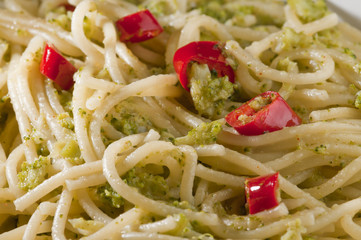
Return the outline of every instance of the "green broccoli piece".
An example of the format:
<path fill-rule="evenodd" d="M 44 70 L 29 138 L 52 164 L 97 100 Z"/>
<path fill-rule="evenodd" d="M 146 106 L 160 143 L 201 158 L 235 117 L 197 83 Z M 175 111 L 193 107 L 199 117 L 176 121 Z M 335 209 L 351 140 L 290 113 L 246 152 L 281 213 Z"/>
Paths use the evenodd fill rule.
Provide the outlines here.
<path fill-rule="evenodd" d="M 328 10 L 326 3 L 324 0 L 287 0 L 287 1 L 289 5 L 296 13 L 300 20 L 304 23 L 306 23 L 314 21 L 323 17 L 327 14 Z"/>
<path fill-rule="evenodd" d="M 155 175 L 145 172 L 143 168 L 133 168 L 124 175 L 123 179 L 126 183 L 130 186 L 137 188 L 139 192 L 147 197 L 157 200 L 169 200 L 168 192 L 169 194 L 169 187 L 164 177 L 159 175 Z"/>
<path fill-rule="evenodd" d="M 142 116 L 139 112 L 135 111 L 132 106 L 136 106 L 135 105 L 130 98 L 118 104 L 115 108 L 113 113 L 106 116 L 107 121 L 117 130 L 121 132 L 126 135 L 130 135 L 145 132 L 151 129 L 158 131 L 161 136 L 161 139 L 167 141 L 172 141 L 174 137 L 171 133 L 169 133 L 167 129 L 155 126 L 148 116 Z M 103 139 L 107 142 L 108 142 L 108 139 Z"/>
<path fill-rule="evenodd" d="M 80 149 L 76 140 L 68 140 L 63 147 L 60 152 L 60 156 L 66 158 L 76 158 L 80 157 L 81 154 Z"/>
<path fill-rule="evenodd" d="M 59 142 L 56 144 L 56 148 L 58 148 L 59 154 L 60 157 L 64 158 L 68 161 L 74 165 L 80 165 L 84 163 L 85 162 L 83 158 L 81 158 L 81 151 L 76 140 L 70 139 L 72 140 L 68 140 L 65 142 Z"/>
<path fill-rule="evenodd" d="M 191 68 L 190 75 L 190 80 L 191 86 L 190 91 L 195 107 L 199 114 L 203 116 L 213 118 L 221 114 L 225 101 L 231 97 L 234 92 L 234 87 L 232 83 L 228 80 L 228 76 L 221 77 L 217 77 L 215 73 L 211 72 L 206 64 L 200 64 L 194 63 Z"/>
<path fill-rule="evenodd" d="M 341 44 L 339 40 L 341 35 L 339 31 L 335 28 L 330 28 L 332 29 L 328 29 L 315 33 L 313 36 L 313 37 L 316 42 L 325 46 L 328 48 L 337 48 L 341 46 Z"/>
<path fill-rule="evenodd" d="M 244 26 L 245 20 L 244 21 L 245 16 L 252 14 L 254 14 L 254 7 L 252 6 L 235 5 L 231 7 L 233 8 L 228 7 L 228 8 L 224 7 L 227 2 L 228 1 L 222 0 L 199 0 L 201 1 L 197 1 L 195 8 L 198 8 L 201 12 L 201 13 L 209 16 L 218 20 L 219 22 L 224 23 L 229 20 L 232 19 L 233 24 L 239 26 Z"/>
<path fill-rule="evenodd" d="M 174 0 L 157 0 L 155 1 L 147 1 L 147 3 L 145 6 L 151 13 L 157 17 L 167 15 L 169 15 L 175 12 L 177 10 L 172 6 L 176 6 L 178 5 L 176 1 Z"/>
<path fill-rule="evenodd" d="M 312 45 L 312 37 L 304 34 L 305 33 L 296 33 L 293 29 L 286 27 L 283 30 L 281 35 L 279 39 L 280 41 L 280 46 L 279 44 L 280 50 L 282 50 L 289 51 L 293 49 L 300 48 L 306 48 Z"/>
<path fill-rule="evenodd" d="M 99 187 L 98 187 L 96 192 L 100 198 L 101 199 L 105 202 L 110 204 L 112 207 L 117 208 L 122 208 L 120 207 L 124 206 L 124 199 L 111 187 L 109 183 L 107 183 L 103 185 Z"/>
<path fill-rule="evenodd" d="M 113 115 L 108 116 L 109 121 L 113 126 L 116 129 L 126 135 L 130 135 L 145 132 L 153 128 L 153 125 L 151 121 L 147 118 L 141 115 L 137 112 L 132 110 L 127 107 L 127 101 L 121 102 L 123 103 L 118 104 L 116 108 L 117 112 Z"/>
<path fill-rule="evenodd" d="M 122 177 L 124 182 L 130 186 L 137 188 L 139 192 L 147 197 L 157 200 L 168 200 L 169 187 L 166 181 L 163 176 L 155 175 L 151 174 L 144 171 L 144 168 L 139 168 L 137 167 L 130 170 Z M 121 208 L 125 203 L 125 199 L 121 196 L 111 187 L 109 183 L 107 183 L 97 188 L 96 192 L 100 199 L 104 202 L 109 204 L 115 208 Z"/>
<path fill-rule="evenodd" d="M 128 112 L 128 113 L 124 112 L 119 118 L 117 117 L 112 118 L 110 122 L 113 126 L 114 128 L 123 133 L 126 135 L 130 135 L 139 133 L 144 132 L 151 128 L 152 125 L 149 120 L 135 112 L 133 113 Z"/>
<path fill-rule="evenodd" d="M 235 9 L 234 15 L 232 19 L 233 25 L 239 26 L 243 27 L 247 25 L 246 24 L 245 17 L 248 15 L 254 14 L 254 7 L 252 6 L 239 6 L 239 7 Z M 258 16 L 256 17 L 261 17 L 259 16 Z"/>
<path fill-rule="evenodd" d="M 73 118 L 70 117 L 69 113 L 65 112 L 66 113 L 62 113 L 57 116 L 57 119 L 61 126 L 70 130 L 74 130 L 74 125 Z"/>
<path fill-rule="evenodd" d="M 175 139 L 175 144 L 178 145 L 201 145 L 212 144 L 216 142 L 217 138 L 217 136 L 222 129 L 222 122 L 220 121 L 212 121 L 214 122 L 207 123 L 203 123 L 198 126 L 190 131 L 188 133 L 186 136 L 180 137 Z"/>
<path fill-rule="evenodd" d="M 231 18 L 231 12 L 228 11 L 222 7 L 225 3 L 225 1 L 223 0 L 210 0 L 212 1 L 206 0 L 202 0 L 204 1 L 199 1 L 198 6 L 198 7 L 203 15 L 204 14 L 214 18 L 223 23 L 230 18 Z"/>
<path fill-rule="evenodd" d="M 48 176 L 48 169 L 50 165 L 50 159 L 47 157 L 38 157 L 40 158 L 36 160 L 32 163 L 30 163 L 24 162 L 21 166 L 21 171 L 17 174 L 19 182 L 18 184 L 20 188 L 26 191 L 28 191 L 34 188 L 44 181 Z"/>
<path fill-rule="evenodd" d="M 238 24 L 235 24 L 242 26 L 244 22 L 244 18 L 245 16 L 253 13 L 253 7 L 251 6 L 239 6 L 234 8 L 236 9 L 230 9 L 222 7 L 227 3 L 223 0 L 214 0 L 210 1 L 204 0 L 200 2 L 199 7 L 202 13 L 206 15 L 210 16 L 216 19 L 220 22 L 223 23 L 232 18 L 234 18 Z"/>

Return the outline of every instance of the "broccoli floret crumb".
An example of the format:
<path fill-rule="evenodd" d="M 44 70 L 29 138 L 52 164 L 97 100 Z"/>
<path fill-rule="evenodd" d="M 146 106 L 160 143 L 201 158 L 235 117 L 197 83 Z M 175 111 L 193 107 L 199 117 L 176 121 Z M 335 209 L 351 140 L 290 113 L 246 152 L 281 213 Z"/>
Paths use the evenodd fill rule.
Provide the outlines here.
<path fill-rule="evenodd" d="M 326 3 L 324 0 L 289 0 L 287 1 L 291 8 L 295 11 L 297 15 L 303 23 L 306 23 L 314 21 L 323 17 L 327 14 L 328 10 Z"/>
<path fill-rule="evenodd" d="M 194 63 L 191 68 L 190 75 L 190 80 L 191 86 L 190 91 L 195 107 L 199 114 L 206 117 L 214 118 L 222 113 L 224 106 L 225 101 L 231 97 L 234 92 L 234 87 L 232 83 L 228 80 L 228 76 L 218 77 L 210 71 L 207 64 L 200 64 Z"/>
<path fill-rule="evenodd" d="M 107 118 L 108 120 L 114 128 L 126 135 L 130 135 L 145 132 L 154 127 L 152 123 L 149 119 L 135 111 L 131 109 L 128 105 L 128 101 L 123 101 L 122 103 L 118 104 L 115 108 L 117 112 L 113 114 L 110 114 Z"/>
<path fill-rule="evenodd" d="M 48 176 L 48 168 L 50 165 L 50 159 L 47 157 L 38 157 L 40 158 L 36 160 L 32 163 L 30 163 L 24 162 L 21 166 L 21 170 L 18 174 L 19 186 L 22 190 L 28 191 L 34 188 L 43 182 Z"/>
<path fill-rule="evenodd" d="M 186 145 L 184 144 L 193 145 L 203 145 L 212 144 L 216 142 L 217 138 L 217 136 L 222 129 L 222 121 L 219 120 L 208 123 L 203 123 L 198 126 L 190 131 L 188 133 L 186 136 L 177 138 L 175 140 L 175 144 L 178 145 Z"/>
<path fill-rule="evenodd" d="M 144 7 L 150 10 L 154 16 L 158 17 L 166 15 L 169 15 L 175 12 L 176 10 L 177 2 L 173 0 L 161 0 L 157 1 L 147 1 L 147 3 Z"/>
<path fill-rule="evenodd" d="M 65 158 L 79 158 L 81 154 L 80 149 L 76 140 L 68 140 L 63 147 L 60 152 L 60 156 L 64 157 Z"/>
<path fill-rule="evenodd" d="M 275 51 L 279 52 L 280 51 L 289 51 L 298 48 L 306 48 L 310 46 L 311 45 L 313 40 L 312 37 L 305 34 L 301 32 L 299 33 L 295 32 L 293 29 L 286 27 L 282 30 L 282 32 L 279 38 L 279 41 L 276 42 Z"/>
<path fill-rule="evenodd" d="M 137 188 L 140 193 L 152 199 L 157 200 L 170 200 L 168 195 L 169 191 L 169 187 L 166 181 L 163 176 L 155 175 L 145 172 L 143 168 L 136 167 L 130 170 L 122 177 L 124 182 L 130 186 Z M 125 203 L 125 199 L 120 195 L 111 187 L 109 183 L 107 183 L 99 187 L 98 187 L 96 192 L 100 199 L 109 204 L 115 208 L 121 208 Z"/>
<path fill-rule="evenodd" d="M 138 191 L 147 197 L 157 200 L 168 200 L 169 187 L 166 181 L 162 176 L 158 175 L 154 175 L 143 171 L 143 168 L 133 168 L 124 176 L 123 180 L 129 185 L 138 189 Z"/>
<path fill-rule="evenodd" d="M 112 207 L 117 208 L 121 208 L 124 204 L 124 199 L 111 187 L 109 183 L 106 183 L 106 184 L 99 187 L 98 186 L 97 192 L 98 196 L 105 202 L 109 203 Z"/>

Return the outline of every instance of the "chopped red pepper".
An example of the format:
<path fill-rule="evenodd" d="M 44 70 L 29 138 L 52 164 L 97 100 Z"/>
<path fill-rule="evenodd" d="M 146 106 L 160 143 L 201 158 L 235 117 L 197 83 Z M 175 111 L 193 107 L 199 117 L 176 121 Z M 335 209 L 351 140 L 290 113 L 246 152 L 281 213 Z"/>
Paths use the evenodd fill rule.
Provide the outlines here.
<path fill-rule="evenodd" d="M 66 10 L 67 11 L 71 11 L 72 13 L 75 9 L 75 6 L 68 3 L 64 3 L 58 6 L 63 6 Z"/>
<path fill-rule="evenodd" d="M 228 114 L 225 118 L 227 122 L 242 135 L 252 136 L 255 135 L 259 135 L 267 132 L 271 132 L 283 129 L 284 127 L 288 127 L 300 125 L 302 121 L 299 116 L 295 113 L 283 98 L 277 92 L 267 91 L 248 101 L 235 110 Z"/>
<path fill-rule="evenodd" d="M 279 172 L 269 175 L 252 178 L 247 178 L 245 181 L 245 188 L 247 204 L 248 204 L 249 214 L 253 214 L 276 207 L 279 203 Z"/>
<path fill-rule="evenodd" d="M 180 48 L 176 51 L 173 59 L 173 63 L 175 70 L 178 75 L 181 84 L 186 90 L 191 91 L 188 87 L 189 82 L 187 73 L 189 68 L 190 63 L 195 62 L 202 64 L 207 64 L 210 70 L 217 72 L 218 77 L 228 76 L 229 81 L 233 83 L 235 76 L 234 72 L 232 68 L 227 62 L 225 57 L 222 53 L 222 50 L 219 42 L 211 41 L 200 41 L 196 42 L 192 42 Z"/>
<path fill-rule="evenodd" d="M 52 80 L 57 84 L 64 90 L 68 90 L 74 85 L 73 76 L 77 69 L 68 61 L 53 47 L 48 44 L 46 44 L 43 55 L 40 65 L 40 72 L 44 75 Z"/>
<path fill-rule="evenodd" d="M 130 15 L 128 15 L 116 21 L 116 26 L 121 33 L 120 37 L 120 41 L 127 41 L 135 43 L 136 42 L 141 42 L 155 37 L 164 31 L 163 29 L 155 18 L 149 10 L 143 10 Z"/>

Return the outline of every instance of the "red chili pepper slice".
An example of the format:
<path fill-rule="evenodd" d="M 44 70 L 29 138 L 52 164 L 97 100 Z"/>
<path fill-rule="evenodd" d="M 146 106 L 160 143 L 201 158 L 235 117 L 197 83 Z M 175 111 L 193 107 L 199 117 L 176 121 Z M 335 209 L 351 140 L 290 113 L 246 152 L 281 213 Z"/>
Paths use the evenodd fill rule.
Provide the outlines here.
<path fill-rule="evenodd" d="M 260 135 L 267 132 L 271 132 L 283 129 L 284 127 L 288 127 L 300 125 L 302 121 L 299 116 L 295 113 L 283 98 L 277 92 L 267 91 L 248 101 L 235 110 L 228 114 L 225 118 L 228 123 L 242 135 L 252 136 L 256 135 Z"/>
<path fill-rule="evenodd" d="M 248 204 L 249 214 L 253 214 L 276 207 L 279 203 L 279 172 L 269 175 L 252 178 L 247 178 L 245 181 L 245 185 L 246 199 Z"/>
<path fill-rule="evenodd" d="M 71 11 L 72 13 L 75 9 L 75 6 L 68 3 L 64 3 L 58 6 L 63 6 L 66 10 L 67 11 Z"/>
<path fill-rule="evenodd" d="M 124 17 L 116 21 L 116 26 L 121 33 L 120 37 L 120 41 L 127 41 L 135 43 L 144 41 L 155 37 L 164 31 L 163 29 L 155 18 L 149 10 L 143 10 Z"/>
<path fill-rule="evenodd" d="M 207 64 L 210 70 L 213 70 L 217 72 L 218 77 L 228 76 L 229 81 L 233 83 L 235 76 L 234 72 L 232 68 L 227 62 L 225 57 L 222 53 L 222 50 L 219 42 L 213 41 L 199 41 L 195 42 L 192 42 L 178 49 L 174 54 L 173 63 L 175 70 L 178 75 L 181 84 L 186 90 L 191 91 L 188 87 L 189 83 L 187 73 L 189 66 L 191 62 L 197 62 L 201 64 Z"/>
<path fill-rule="evenodd" d="M 68 90 L 74 85 L 73 76 L 77 69 L 68 61 L 53 47 L 48 44 L 46 44 L 43 55 L 40 65 L 40 72 L 44 75 L 52 80 L 57 84 L 64 90 Z"/>

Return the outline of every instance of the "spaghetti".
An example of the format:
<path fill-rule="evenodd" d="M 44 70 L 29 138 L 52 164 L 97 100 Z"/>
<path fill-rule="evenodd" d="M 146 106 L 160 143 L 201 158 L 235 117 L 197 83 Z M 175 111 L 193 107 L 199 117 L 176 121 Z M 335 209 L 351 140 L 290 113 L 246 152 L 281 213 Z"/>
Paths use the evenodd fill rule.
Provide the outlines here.
<path fill-rule="evenodd" d="M 0 12 L 0 239 L 284 239 L 360 239 L 361 225 L 360 211 L 361 207 L 361 69 L 361 33 L 346 23 L 339 21 L 337 15 L 328 11 L 323 1 L 234 0 L 144 0 L 122 1 L 104 0 L 10 1 L 4 0 Z M 259 134 L 241 135 L 224 120 L 228 114 L 265 91 L 278 92 L 297 115 L 297 123 Z M 245 194 L 246 179 L 275 173 L 279 173 L 280 200 L 276 207 L 249 214 Z M 63 55 L 66 68 L 76 69 L 69 90 L 62 90 L 59 78 L 51 80 L 43 58 L 45 45 L 54 54 Z M 173 67 L 173 58 L 177 50 L 191 43 L 206 41 L 218 58 L 204 60 L 205 51 L 201 57 L 189 57 L 185 66 Z M 152 19 L 152 23 L 135 33 L 136 25 L 128 32 L 124 30 L 136 17 Z M 220 71 L 225 64 L 228 72 L 234 71 L 234 81 Z M 266 103 L 258 97 L 253 111 L 257 112 Z M 185 75 L 180 84 L 178 70 L 185 67 Z"/>

